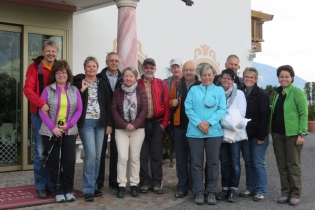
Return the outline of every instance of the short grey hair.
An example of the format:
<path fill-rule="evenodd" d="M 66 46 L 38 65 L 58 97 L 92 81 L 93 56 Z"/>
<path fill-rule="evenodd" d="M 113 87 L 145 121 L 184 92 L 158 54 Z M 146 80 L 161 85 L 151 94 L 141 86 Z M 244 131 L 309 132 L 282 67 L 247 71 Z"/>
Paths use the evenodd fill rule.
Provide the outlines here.
<path fill-rule="evenodd" d="M 126 67 L 124 70 L 123 68 L 122 75 L 123 77 L 125 73 L 125 72 L 129 70 L 132 72 L 136 79 L 138 78 L 138 70 L 135 68 L 131 66 Z"/>
<path fill-rule="evenodd" d="M 244 71 L 243 72 L 243 80 L 245 75 L 245 74 L 251 72 L 249 73 L 253 73 L 255 77 L 256 80 L 258 80 L 258 78 L 259 74 L 257 69 L 253 67 L 246 67 Z"/>
<path fill-rule="evenodd" d="M 121 59 L 118 53 L 116 52 L 111 52 L 107 54 L 106 59 L 106 63 L 108 61 L 110 56 L 113 55 L 117 55 L 119 58 L 120 61 Z"/>
<path fill-rule="evenodd" d="M 200 69 L 200 77 L 202 77 L 203 72 L 208 69 L 211 69 L 213 73 L 213 75 L 216 75 L 216 72 L 212 66 L 207 64 L 207 65 L 202 66 Z"/>
<path fill-rule="evenodd" d="M 92 61 L 96 63 L 97 65 L 97 69 L 99 66 L 98 62 L 96 58 L 92 56 L 89 56 L 85 59 L 84 64 L 84 68 L 85 68 L 88 62 Z"/>
<path fill-rule="evenodd" d="M 234 58 L 238 59 L 239 63 L 240 61 L 240 60 L 238 56 L 234 54 L 232 54 L 228 56 L 226 60 L 226 62 L 227 64 L 230 58 Z"/>
<path fill-rule="evenodd" d="M 44 51 L 44 50 L 47 46 L 51 46 L 57 49 L 57 53 L 59 50 L 57 43 L 53 40 L 48 40 L 44 42 L 42 47 L 42 51 Z"/>

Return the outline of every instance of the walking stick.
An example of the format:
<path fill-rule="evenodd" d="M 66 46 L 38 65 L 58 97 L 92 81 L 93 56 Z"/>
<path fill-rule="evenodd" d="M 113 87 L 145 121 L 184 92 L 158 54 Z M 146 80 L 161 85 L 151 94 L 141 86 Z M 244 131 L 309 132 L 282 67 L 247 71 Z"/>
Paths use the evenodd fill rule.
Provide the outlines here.
<path fill-rule="evenodd" d="M 59 161 L 58 170 L 57 185 L 56 183 L 57 187 L 57 193 L 60 185 L 60 180 L 61 164 L 61 156 L 62 142 L 63 134 L 58 138 L 59 142 Z M 58 121 L 58 125 L 62 125 L 60 126 L 64 125 L 64 122 L 63 121 Z"/>

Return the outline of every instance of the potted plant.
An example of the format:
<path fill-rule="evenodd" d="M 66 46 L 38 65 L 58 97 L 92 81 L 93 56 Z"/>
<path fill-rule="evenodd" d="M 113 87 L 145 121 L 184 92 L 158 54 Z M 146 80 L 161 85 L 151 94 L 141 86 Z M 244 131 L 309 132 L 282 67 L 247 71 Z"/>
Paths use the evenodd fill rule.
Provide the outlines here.
<path fill-rule="evenodd" d="M 304 88 L 306 95 L 308 103 L 308 128 L 309 132 L 315 132 L 315 82 L 308 82 L 306 83 Z"/>

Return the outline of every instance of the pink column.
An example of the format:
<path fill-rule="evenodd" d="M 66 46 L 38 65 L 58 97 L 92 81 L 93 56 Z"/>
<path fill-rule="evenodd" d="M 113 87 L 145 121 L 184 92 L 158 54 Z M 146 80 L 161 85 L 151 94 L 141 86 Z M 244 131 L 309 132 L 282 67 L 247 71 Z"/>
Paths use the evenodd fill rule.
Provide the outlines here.
<path fill-rule="evenodd" d="M 121 59 L 119 69 L 122 70 L 128 66 L 132 66 L 138 68 L 137 42 L 136 19 L 136 7 L 139 0 L 116 0 L 116 4 L 118 8 L 118 20 L 117 43 L 117 51 Z"/>

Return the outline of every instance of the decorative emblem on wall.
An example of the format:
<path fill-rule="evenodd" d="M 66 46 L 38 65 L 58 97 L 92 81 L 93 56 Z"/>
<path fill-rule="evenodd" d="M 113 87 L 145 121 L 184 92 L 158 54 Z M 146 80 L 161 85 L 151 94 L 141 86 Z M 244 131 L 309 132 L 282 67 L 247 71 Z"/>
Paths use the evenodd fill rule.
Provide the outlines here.
<path fill-rule="evenodd" d="M 194 52 L 194 57 L 193 61 L 197 67 L 200 64 L 210 64 L 216 71 L 218 75 L 220 72 L 220 63 L 216 61 L 216 54 L 214 50 L 209 48 L 211 47 L 203 43 L 203 45 L 200 45 L 200 47 L 195 49 Z"/>

